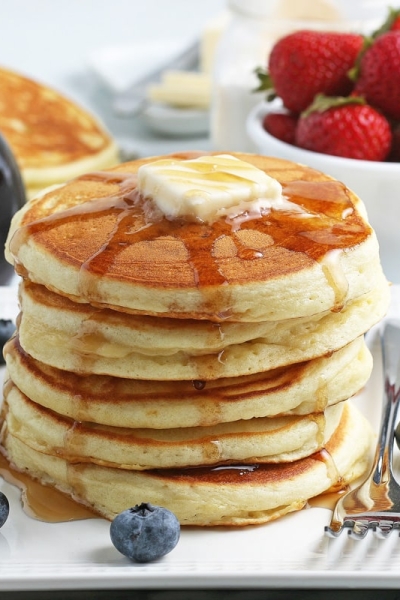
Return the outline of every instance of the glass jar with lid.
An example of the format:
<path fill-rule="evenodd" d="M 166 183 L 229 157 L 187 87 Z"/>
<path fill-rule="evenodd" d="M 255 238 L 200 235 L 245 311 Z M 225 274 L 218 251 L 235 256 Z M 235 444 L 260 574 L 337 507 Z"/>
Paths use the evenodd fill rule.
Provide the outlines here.
<path fill-rule="evenodd" d="M 256 151 L 246 132 L 246 118 L 252 108 L 264 98 L 265 92 L 254 92 L 259 83 L 255 73 L 257 67 L 266 67 L 269 53 L 274 43 L 282 36 L 299 29 L 311 29 L 367 32 L 386 18 L 386 0 L 370 0 L 367 4 L 362 0 L 354 0 L 350 3 L 346 0 L 227 0 L 230 16 L 215 53 L 211 115 L 211 143 L 213 150 L 251 152 Z"/>

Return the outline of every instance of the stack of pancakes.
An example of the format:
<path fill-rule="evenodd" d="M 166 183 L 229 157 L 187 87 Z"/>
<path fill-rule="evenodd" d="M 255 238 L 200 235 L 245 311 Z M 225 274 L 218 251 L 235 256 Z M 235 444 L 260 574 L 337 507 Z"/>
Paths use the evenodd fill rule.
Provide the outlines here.
<path fill-rule="evenodd" d="M 0 131 L 10 145 L 20 169 L 28 198 L 33 197 L 41 190 L 51 185 L 64 182 L 90 170 L 107 168 L 118 163 L 118 149 L 113 139 L 99 122 L 88 112 L 77 104 L 49 87 L 7 69 L 0 68 Z"/>
<path fill-rule="evenodd" d="M 22 278 L 19 291 L 21 309 L 16 336 L 4 347 L 8 376 L 4 388 L 2 449 L 14 466 L 50 485 L 56 486 L 109 519 L 128 507 L 145 501 L 170 508 L 184 525 L 243 525 L 265 522 L 303 507 L 310 497 L 345 487 L 368 468 L 373 435 L 369 424 L 349 400 L 367 383 L 373 363 L 362 335 L 385 315 L 389 300 L 389 286 L 381 270 L 377 240 L 367 221 L 363 204 L 346 186 L 315 170 L 280 159 L 235 154 L 281 182 L 284 194 L 298 210 L 267 210 L 259 218 L 219 219 L 211 224 L 194 220 L 165 218 L 153 210 L 151 198 L 142 198 L 137 187 L 137 169 L 155 158 L 123 164 L 108 171 L 89 173 L 28 203 L 13 219 L 5 254 Z M 194 152 L 172 156 L 176 162 L 195 157 Z"/>

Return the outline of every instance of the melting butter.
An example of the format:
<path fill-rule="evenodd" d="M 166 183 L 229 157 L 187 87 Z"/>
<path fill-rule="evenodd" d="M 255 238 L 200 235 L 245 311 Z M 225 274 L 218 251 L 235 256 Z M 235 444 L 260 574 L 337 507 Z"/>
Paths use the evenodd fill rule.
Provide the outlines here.
<path fill-rule="evenodd" d="M 283 197 L 281 183 L 254 166 L 233 156 L 224 154 L 213 156 L 209 155 L 190 160 L 166 159 L 159 160 L 141 166 L 138 171 L 138 185 L 140 193 L 145 197 L 150 197 L 165 216 L 170 219 L 177 218 L 186 218 L 197 219 L 210 224 L 223 216 L 233 218 L 245 213 L 260 213 L 271 208 L 278 209 L 293 210 L 294 206 Z"/>

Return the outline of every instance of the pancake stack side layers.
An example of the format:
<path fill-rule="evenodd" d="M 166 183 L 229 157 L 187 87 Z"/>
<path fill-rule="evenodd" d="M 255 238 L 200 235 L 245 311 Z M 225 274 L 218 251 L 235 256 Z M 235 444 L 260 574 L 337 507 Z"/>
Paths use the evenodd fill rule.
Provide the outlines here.
<path fill-rule="evenodd" d="M 28 198 L 33 198 L 41 189 L 64 182 L 88 171 L 107 168 L 116 165 L 119 161 L 119 149 L 112 137 L 95 117 L 74 102 L 49 87 L 10 70 L 0 67 L 0 87 L 1 91 L 0 114 L 0 132 L 8 142 L 20 169 Z"/>
<path fill-rule="evenodd" d="M 387 313 L 390 287 L 382 272 L 376 235 L 368 224 L 363 202 L 341 183 L 313 169 L 284 160 L 249 154 L 203 154 L 191 152 L 133 161 L 108 170 L 88 173 L 31 201 L 13 218 L 5 254 L 20 276 L 18 331 L 4 348 L 8 376 L 4 386 L 1 438 L 2 450 L 14 467 L 66 492 L 108 519 L 136 504 L 148 502 L 171 509 L 184 526 L 245 525 L 263 523 L 304 507 L 311 497 L 345 488 L 369 468 L 373 435 L 370 425 L 350 400 L 364 387 L 371 373 L 372 359 L 363 335 Z"/>

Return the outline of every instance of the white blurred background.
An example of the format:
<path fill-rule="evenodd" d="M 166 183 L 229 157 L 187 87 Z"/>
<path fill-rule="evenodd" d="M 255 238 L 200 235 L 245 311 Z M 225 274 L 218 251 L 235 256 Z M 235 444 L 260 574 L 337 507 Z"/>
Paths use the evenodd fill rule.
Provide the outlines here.
<path fill-rule="evenodd" d="M 113 83 L 112 74 L 126 82 L 135 79 L 135 70 L 148 61 L 146 50 L 150 44 L 170 46 L 171 42 L 180 45 L 200 37 L 208 23 L 225 8 L 225 0 L 104 0 L 0 0 L 0 66 L 14 70 L 50 85 L 89 108 L 101 118 L 126 149 L 144 155 L 186 148 L 188 141 L 155 135 L 139 118 L 117 119 L 112 110 Z M 202 135 L 190 145 L 204 150 L 208 144 L 208 136 Z M 94 69 L 96 65 L 105 76 L 104 81 Z"/>

